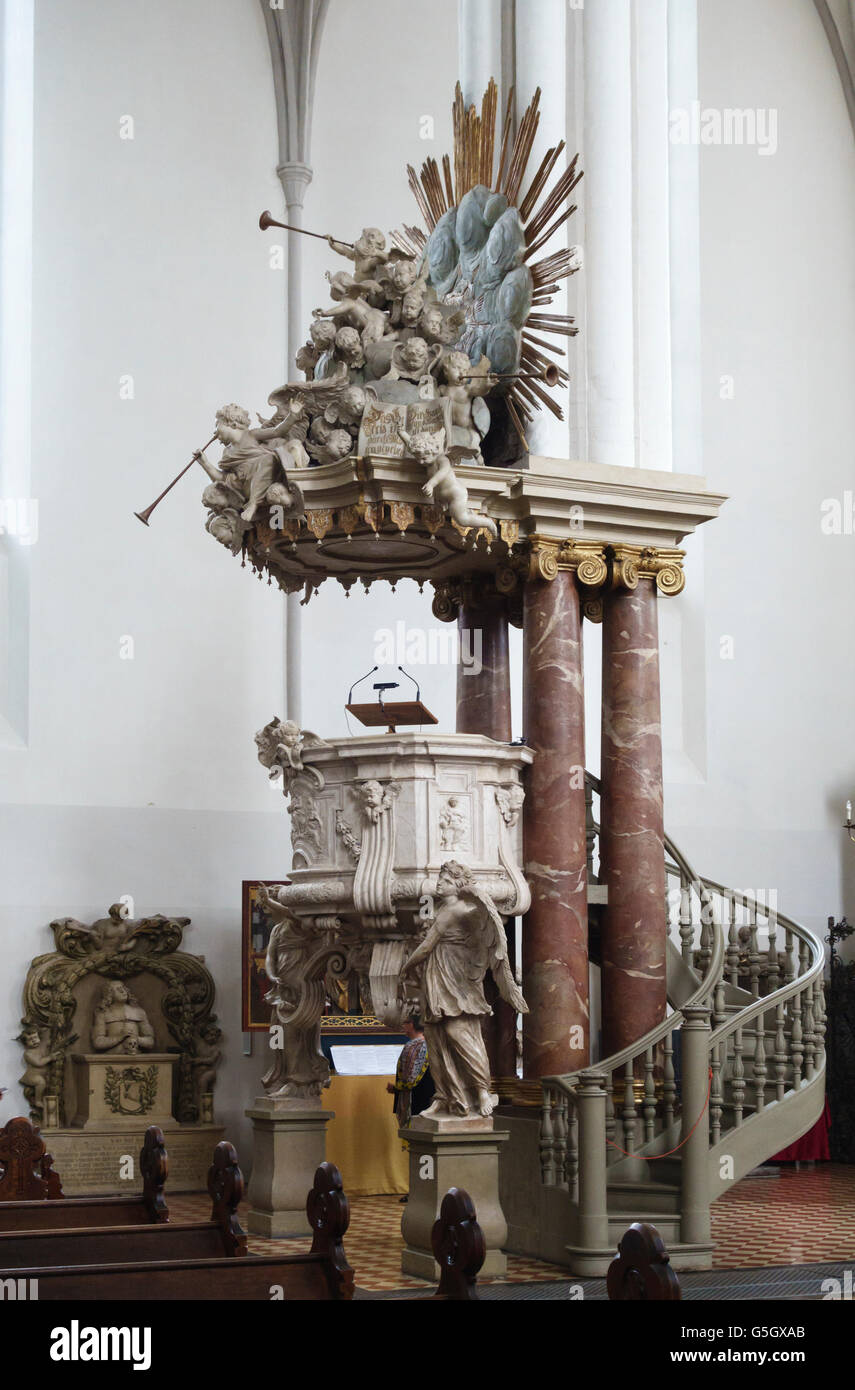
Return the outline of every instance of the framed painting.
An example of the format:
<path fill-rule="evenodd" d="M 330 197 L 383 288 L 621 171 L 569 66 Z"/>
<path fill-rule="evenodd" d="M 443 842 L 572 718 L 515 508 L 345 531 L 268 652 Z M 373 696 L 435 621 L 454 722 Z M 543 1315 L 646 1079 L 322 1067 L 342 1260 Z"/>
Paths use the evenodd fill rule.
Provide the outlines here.
<path fill-rule="evenodd" d="M 243 1032 L 262 1031 L 267 1032 L 271 1022 L 271 1008 L 264 997 L 271 987 L 265 968 L 266 952 L 274 922 L 265 911 L 259 899 L 258 890 L 263 881 L 268 887 L 280 886 L 269 881 L 243 880 L 242 885 L 242 1028 Z"/>
<path fill-rule="evenodd" d="M 288 881 L 244 880 L 242 884 L 242 1028 L 243 1032 L 268 1031 L 272 1020 L 271 1006 L 265 1002 L 265 996 L 272 986 L 265 969 L 266 953 L 274 923 L 259 899 L 259 888 L 263 882 L 268 888 L 278 886 Z M 372 1012 L 367 978 L 354 972 L 346 979 L 332 981 L 322 1025 L 322 1034 L 343 1039 L 346 1035 L 355 1040 L 361 1035 L 385 1035 L 398 1036 L 398 1031 L 382 1023 Z"/>

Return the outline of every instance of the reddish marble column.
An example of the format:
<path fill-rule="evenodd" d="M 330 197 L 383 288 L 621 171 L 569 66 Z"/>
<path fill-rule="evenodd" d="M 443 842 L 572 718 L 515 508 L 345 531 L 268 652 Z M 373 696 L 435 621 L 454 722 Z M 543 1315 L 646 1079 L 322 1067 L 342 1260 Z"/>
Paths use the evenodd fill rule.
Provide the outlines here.
<path fill-rule="evenodd" d="M 512 735 L 508 640 L 507 600 L 500 596 L 485 598 L 483 602 L 462 602 L 458 612 L 458 627 L 460 647 L 460 663 L 457 669 L 457 691 L 456 724 L 458 732 L 482 734 L 502 742 L 510 742 Z"/>
<path fill-rule="evenodd" d="M 457 676 L 457 732 L 482 734 L 501 742 L 510 742 L 512 735 L 509 663 L 507 600 L 498 594 L 464 600 L 458 611 L 460 654 Z M 501 998 L 492 980 L 489 976 L 486 985 L 486 996 L 494 1013 L 482 1021 L 482 1030 L 493 1077 L 516 1076 L 516 1014 Z M 512 935 L 508 942 L 511 964 L 515 964 Z"/>
<path fill-rule="evenodd" d="M 603 1056 L 609 1056 L 632 1044 L 663 1019 L 666 1011 L 666 930 L 660 690 L 656 585 L 652 578 L 641 576 L 636 589 L 616 588 L 605 596 L 602 647 L 603 672 L 602 699 L 600 878 L 609 891 L 602 922 L 602 988 Z"/>
<path fill-rule="evenodd" d="M 526 585 L 524 601 L 524 736 L 536 755 L 529 774 L 524 812 L 525 870 L 533 900 L 523 928 L 523 990 L 530 1012 L 524 1016 L 523 1043 L 524 1075 L 530 1078 L 572 1071 L 587 1064 L 589 1053 L 587 882 L 584 771 L 585 759 L 582 642 L 580 602 L 574 572 L 560 569 L 553 580 L 532 579 Z"/>

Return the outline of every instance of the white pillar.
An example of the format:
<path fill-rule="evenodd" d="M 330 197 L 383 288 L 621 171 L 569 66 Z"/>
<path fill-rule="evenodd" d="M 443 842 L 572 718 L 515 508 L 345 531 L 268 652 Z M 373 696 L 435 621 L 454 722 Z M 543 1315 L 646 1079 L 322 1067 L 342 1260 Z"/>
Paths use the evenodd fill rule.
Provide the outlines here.
<path fill-rule="evenodd" d="M 298 231 L 288 231 L 287 236 L 287 361 L 286 380 L 294 379 L 296 353 L 304 337 L 302 307 L 302 254 L 303 236 Z M 299 592 L 287 595 L 285 609 L 285 701 L 286 717 L 301 724 L 302 617 Z M 280 165 L 277 171 L 282 185 L 286 203 L 287 222 L 294 227 L 302 226 L 305 190 L 312 178 L 312 169 L 303 163 L 291 161 Z"/>
<path fill-rule="evenodd" d="M 593 0 L 584 6 L 585 140 L 583 155 L 586 216 L 585 277 L 587 298 L 588 440 L 590 461 L 599 464 L 633 466 L 635 457 L 632 189 L 632 135 L 631 0 Z"/>
<path fill-rule="evenodd" d="M 524 194 L 546 150 L 566 137 L 566 42 L 567 0 L 517 0 L 515 28 L 517 111 L 520 117 L 538 86 L 542 89 L 539 125 L 521 190 Z M 569 423 L 570 393 L 565 387 L 549 390 L 550 395 L 562 408 L 565 418 L 560 422 L 545 408 L 537 412 L 528 433 L 530 452 L 550 457 L 569 458 Z M 570 218 L 533 258 L 535 262 L 576 242 L 574 219 Z M 567 281 L 561 281 L 548 312 L 567 313 Z M 564 152 L 548 182 L 550 188 L 575 151 L 570 149 Z M 569 345 L 569 371 L 574 374 L 576 357 L 574 340 L 566 340 Z"/>
<path fill-rule="evenodd" d="M 670 260 L 672 416 L 674 468 L 679 472 L 703 473 L 701 400 L 700 209 L 699 148 L 693 144 L 670 144 L 669 210 L 671 255 Z M 698 99 L 698 25 L 696 0 L 668 0 L 669 111 L 692 111 L 692 103 Z"/>
<path fill-rule="evenodd" d="M 459 47 L 458 70 L 465 103 L 469 105 L 473 103 L 480 108 L 481 99 L 491 77 L 495 79 L 501 94 L 503 74 L 503 24 L 505 5 L 499 0 L 458 0 L 458 39 Z M 498 118 L 502 120 L 503 106 Z"/>
<path fill-rule="evenodd" d="M 668 0 L 645 0 L 633 7 L 635 108 L 634 115 L 634 170 L 635 385 L 638 462 L 641 467 L 667 469 L 672 467 L 671 430 L 671 385 L 669 172 Z"/>

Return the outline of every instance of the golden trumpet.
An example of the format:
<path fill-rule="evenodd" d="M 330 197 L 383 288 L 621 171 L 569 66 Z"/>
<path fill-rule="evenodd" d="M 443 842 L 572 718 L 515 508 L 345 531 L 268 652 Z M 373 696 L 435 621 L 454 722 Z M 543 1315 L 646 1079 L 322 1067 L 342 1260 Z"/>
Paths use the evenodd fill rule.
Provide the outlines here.
<path fill-rule="evenodd" d="M 150 516 L 159 503 L 192 466 L 194 462 L 199 461 L 199 456 L 207 448 L 217 440 L 216 432 L 207 443 L 194 453 L 189 462 L 155 500 L 145 509 L 141 512 L 135 512 L 134 515 L 144 524 L 148 527 Z"/>
<path fill-rule="evenodd" d="M 327 241 L 327 236 L 309 231 L 303 228 L 284 223 L 275 219 L 269 211 L 265 210 L 261 213 L 258 224 L 261 230 L 265 230 L 272 226 L 278 227 Z M 353 248 L 354 244 L 343 240 L 340 244 Z"/>

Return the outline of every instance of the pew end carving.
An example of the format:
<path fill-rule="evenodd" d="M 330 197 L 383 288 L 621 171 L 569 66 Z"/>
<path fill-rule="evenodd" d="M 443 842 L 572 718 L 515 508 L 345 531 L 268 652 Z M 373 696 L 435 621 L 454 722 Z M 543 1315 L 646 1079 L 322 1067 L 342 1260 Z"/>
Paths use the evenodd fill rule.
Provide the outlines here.
<path fill-rule="evenodd" d="M 48 1153 L 38 1127 L 25 1117 L 14 1117 L 0 1131 L 0 1202 L 64 1199 L 60 1176 L 52 1169 L 53 1157 Z"/>
<path fill-rule="evenodd" d="M 637 1221 L 631 1225 L 621 1238 L 617 1255 L 609 1267 L 607 1275 L 607 1293 L 610 1301 L 673 1301 L 682 1299 L 680 1284 L 673 1269 L 664 1242 L 655 1226 Z"/>

